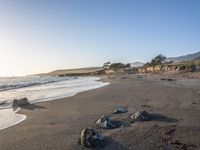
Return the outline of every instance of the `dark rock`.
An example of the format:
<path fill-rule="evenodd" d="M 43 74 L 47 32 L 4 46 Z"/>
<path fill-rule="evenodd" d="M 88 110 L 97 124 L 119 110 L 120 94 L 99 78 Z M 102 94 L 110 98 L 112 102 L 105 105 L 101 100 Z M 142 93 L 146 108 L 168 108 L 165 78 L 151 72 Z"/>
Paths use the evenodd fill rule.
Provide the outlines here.
<path fill-rule="evenodd" d="M 87 129 L 82 130 L 80 139 L 80 143 L 82 146 L 89 147 L 101 147 L 105 145 L 105 137 L 100 135 L 100 134 L 97 133 L 94 129 L 90 128 L 85 128 Z"/>
<path fill-rule="evenodd" d="M 111 76 L 112 77 L 108 76 L 108 79 L 115 79 L 115 77 Z"/>
<path fill-rule="evenodd" d="M 128 77 L 122 77 L 119 79 L 128 79 Z"/>
<path fill-rule="evenodd" d="M 139 121 L 149 121 L 150 120 L 150 116 L 148 112 L 144 111 L 139 111 L 141 112 L 137 112 L 131 115 L 130 118 L 132 121 L 132 122 Z"/>
<path fill-rule="evenodd" d="M 113 113 L 116 114 L 123 113 L 127 113 L 128 111 L 128 109 L 122 106 L 118 107 L 117 107 L 116 111 L 115 109 Z"/>
<path fill-rule="evenodd" d="M 152 108 L 150 107 L 152 106 L 148 105 L 143 104 L 142 106 L 141 104 L 141 107 L 145 107 Z"/>
<path fill-rule="evenodd" d="M 11 101 L 9 100 L 5 100 L 0 102 L 0 106 L 7 106 L 11 104 Z"/>
<path fill-rule="evenodd" d="M 117 127 L 115 123 L 110 117 L 103 115 L 101 118 L 96 121 L 96 124 L 102 128 L 107 129 L 112 129 Z"/>
<path fill-rule="evenodd" d="M 171 81 L 175 81 L 175 79 L 167 78 L 162 78 L 159 80 Z"/>
<path fill-rule="evenodd" d="M 27 98 L 24 98 L 20 99 L 14 99 L 12 105 L 12 106 L 17 107 L 21 107 L 29 105 L 31 103 L 29 103 Z"/>
<path fill-rule="evenodd" d="M 157 128 L 159 126 L 156 124 L 151 125 L 155 128 Z"/>
<path fill-rule="evenodd" d="M 136 78 L 142 79 L 144 77 L 139 75 L 135 77 L 138 77 Z"/>

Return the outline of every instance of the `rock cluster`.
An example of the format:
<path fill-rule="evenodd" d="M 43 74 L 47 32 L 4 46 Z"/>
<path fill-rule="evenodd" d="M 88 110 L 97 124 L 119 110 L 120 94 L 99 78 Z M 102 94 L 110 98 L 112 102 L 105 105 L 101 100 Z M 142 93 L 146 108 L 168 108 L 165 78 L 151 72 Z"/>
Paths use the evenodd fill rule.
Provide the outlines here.
<path fill-rule="evenodd" d="M 90 128 L 84 128 L 86 129 L 82 130 L 81 135 L 79 142 L 82 146 L 89 147 L 89 148 L 96 147 L 101 147 L 105 146 L 106 142 L 106 140 L 104 136 L 102 136 L 95 131 L 94 129 Z M 116 128 L 123 127 L 124 122 L 123 124 L 121 121 L 113 120 L 108 116 L 104 115 L 102 116 L 95 122 L 98 127 L 105 129 L 111 129 Z M 150 120 L 150 116 L 148 112 L 144 111 L 139 111 L 141 112 L 137 112 L 131 115 L 129 119 L 131 119 L 131 122 L 140 121 L 146 121 Z M 124 113 L 128 112 L 127 108 L 123 107 L 118 107 L 114 112 L 114 114 Z"/>
<path fill-rule="evenodd" d="M 112 129 L 117 127 L 116 123 L 109 117 L 104 115 L 102 117 L 96 121 L 96 124 L 100 127 L 106 129 Z"/>
<path fill-rule="evenodd" d="M 0 102 L 0 106 L 3 106 L 10 105 L 11 101 L 9 100 L 5 100 Z"/>
<path fill-rule="evenodd" d="M 130 120 L 131 118 L 132 122 L 139 121 L 149 121 L 150 120 L 150 116 L 148 112 L 144 111 L 139 111 L 141 112 L 137 112 L 131 115 L 130 116 Z"/>
<path fill-rule="evenodd" d="M 116 111 L 115 109 L 113 113 L 116 114 L 123 113 L 127 113 L 128 111 L 128 109 L 122 106 L 121 107 L 117 107 Z"/>
<path fill-rule="evenodd" d="M 84 128 L 86 129 L 82 130 L 80 139 L 80 143 L 82 146 L 89 147 L 100 147 L 105 145 L 105 137 L 104 137 L 99 134 L 94 129 L 90 128 Z"/>
<path fill-rule="evenodd" d="M 29 105 L 31 103 L 29 103 L 27 98 L 24 98 L 20 99 L 14 99 L 12 105 L 12 106 L 17 107 L 21 107 Z"/>

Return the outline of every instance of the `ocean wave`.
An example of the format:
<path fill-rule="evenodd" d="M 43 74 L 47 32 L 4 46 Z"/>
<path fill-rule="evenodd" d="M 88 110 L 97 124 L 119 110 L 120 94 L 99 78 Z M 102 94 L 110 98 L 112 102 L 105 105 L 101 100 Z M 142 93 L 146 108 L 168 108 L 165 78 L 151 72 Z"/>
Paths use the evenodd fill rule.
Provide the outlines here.
<path fill-rule="evenodd" d="M 49 82 L 40 82 L 40 84 L 34 86 L 30 86 L 1 91 L 0 94 L 0 130 L 11 126 L 21 122 L 21 121 L 25 120 L 26 116 L 24 115 L 16 114 L 16 112 L 20 109 L 14 110 L 13 111 L 12 102 L 15 99 L 20 99 L 24 97 L 28 98 L 28 99 L 31 104 L 44 101 L 48 101 L 73 96 L 77 94 L 78 93 L 90 90 L 95 89 L 108 85 L 110 83 L 105 83 L 98 81 L 101 78 L 93 77 L 87 77 L 69 78 L 58 77 L 62 79 L 49 80 L 51 81 Z"/>
<path fill-rule="evenodd" d="M 32 76 L 29 76 L 25 77 L 14 77 L 0 78 L 0 92 L 3 91 L 11 90 L 21 88 L 33 86 L 44 84 L 47 84 L 61 81 L 66 80 L 75 79 L 72 77 L 44 77 Z"/>

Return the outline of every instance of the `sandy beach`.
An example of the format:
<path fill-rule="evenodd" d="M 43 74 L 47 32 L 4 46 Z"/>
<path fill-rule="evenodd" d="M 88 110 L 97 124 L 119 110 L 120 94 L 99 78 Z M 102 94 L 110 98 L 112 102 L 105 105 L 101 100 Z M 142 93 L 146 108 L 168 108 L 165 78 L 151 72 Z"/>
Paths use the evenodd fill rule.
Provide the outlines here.
<path fill-rule="evenodd" d="M 200 150 L 200 27 L 200 0 L 141 0 L 118 1 L 114 0 L 24 0 L 0 0 L 0 99 L 0 150 Z"/>
<path fill-rule="evenodd" d="M 174 149 L 180 149 L 179 144 L 169 142 L 175 140 L 179 143 L 184 144 L 186 149 L 200 149 L 200 92 L 200 84 L 192 84 L 200 81 L 189 80 L 165 81 L 158 79 L 150 79 L 128 76 L 128 78 L 123 78 L 117 77 L 114 79 L 104 79 L 102 80 L 111 83 L 110 85 L 97 89 L 86 92 L 80 93 L 72 97 L 46 102 L 37 103 L 23 108 L 18 113 L 27 115 L 27 119 L 21 123 L 6 129 L 0 131 L 0 150 L 70 150 L 85 149 L 78 144 L 78 139 L 80 136 L 81 130 L 87 127 L 91 127 L 95 129 L 103 135 L 107 137 L 107 145 L 101 149 L 110 150 L 130 150 L 135 149 L 139 150 Z M 117 120 L 123 121 L 126 125 L 122 128 L 112 129 L 113 130 L 100 129 L 95 125 L 95 121 L 104 114 L 106 114 Z M 152 114 L 153 118 L 149 121 L 130 123 L 129 118 L 128 120 L 130 114 L 141 110 L 145 110 Z M 124 106 L 128 108 L 128 113 L 115 115 L 111 113 L 118 106 Z M 174 131 L 166 141 L 162 140 L 163 131 L 171 127 L 172 124 L 175 129 Z"/>

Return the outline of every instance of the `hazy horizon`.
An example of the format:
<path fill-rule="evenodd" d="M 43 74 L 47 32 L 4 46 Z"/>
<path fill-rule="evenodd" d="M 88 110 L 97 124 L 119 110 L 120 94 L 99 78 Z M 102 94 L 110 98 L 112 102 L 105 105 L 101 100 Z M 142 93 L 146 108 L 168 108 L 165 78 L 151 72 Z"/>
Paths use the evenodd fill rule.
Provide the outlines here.
<path fill-rule="evenodd" d="M 104 0 L 98 1 L 87 0 L 83 1 L 79 0 L 60 0 L 56 1 L 50 0 L 37 0 L 33 1 L 19 0 L 0 0 L 0 17 L 1 21 L 0 26 L 0 76 L 15 76 L 28 75 L 47 72 L 59 69 L 66 69 L 87 67 L 98 66 L 102 66 L 105 61 L 129 63 L 137 61 L 146 62 L 158 54 L 162 54 L 168 57 L 177 56 L 193 53 L 200 51 L 200 28 L 199 30 L 200 22 L 199 18 L 200 14 L 200 8 L 199 10 L 200 1 L 196 0 L 186 1 L 188 0 L 154 0 L 150 1 L 146 0 L 130 0 L 124 1 L 114 0 L 108 1 Z"/>

